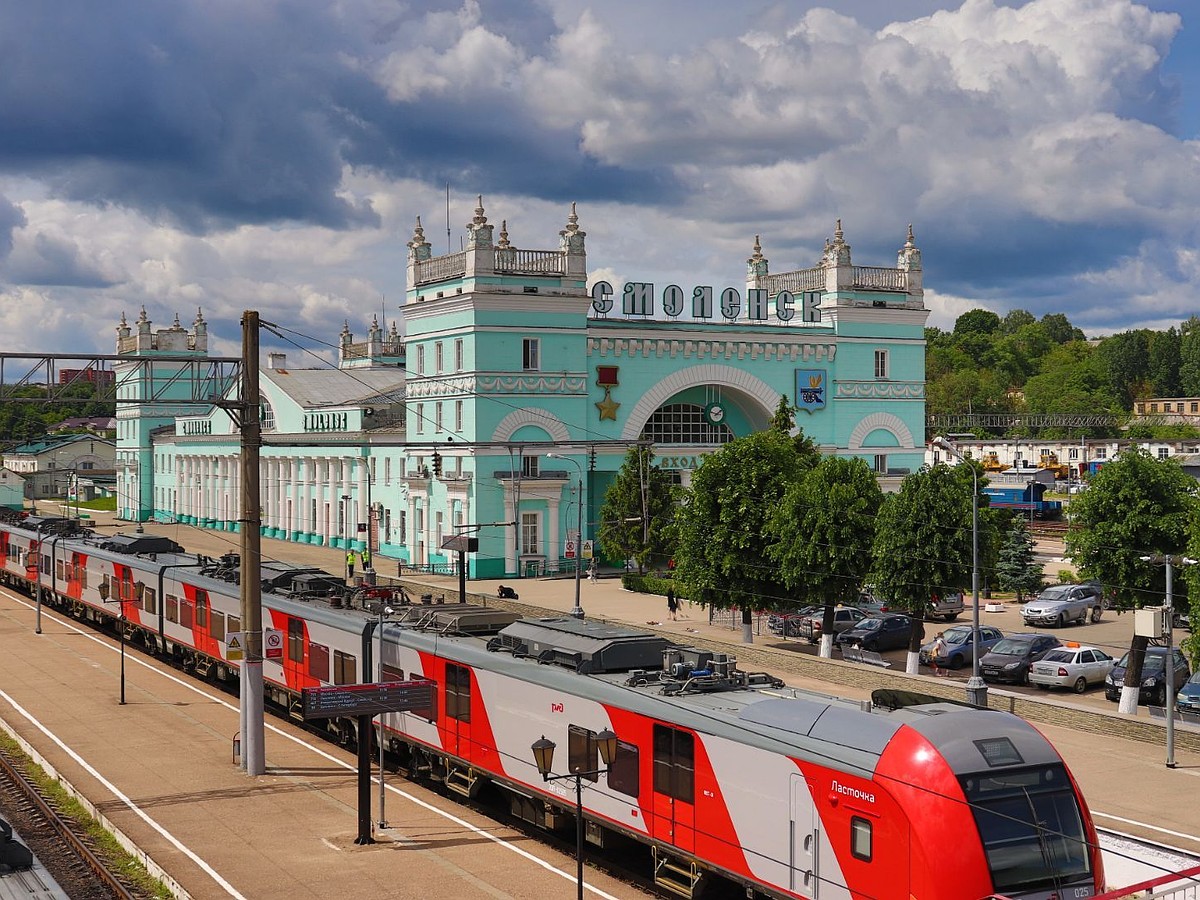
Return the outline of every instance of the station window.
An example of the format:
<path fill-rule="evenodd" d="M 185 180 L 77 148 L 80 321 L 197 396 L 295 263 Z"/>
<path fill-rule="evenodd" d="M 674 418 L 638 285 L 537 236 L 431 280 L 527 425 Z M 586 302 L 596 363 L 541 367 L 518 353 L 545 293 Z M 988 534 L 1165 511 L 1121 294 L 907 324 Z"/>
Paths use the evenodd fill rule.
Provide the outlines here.
<path fill-rule="evenodd" d="M 851 835 L 850 845 L 852 854 L 855 858 L 868 862 L 872 861 L 872 826 L 870 821 L 861 817 L 853 816 L 850 823 Z"/>
<path fill-rule="evenodd" d="M 424 375 L 425 371 L 425 347 L 422 345 L 417 347 L 417 375 Z"/>
<path fill-rule="evenodd" d="M 455 415 L 454 419 L 455 423 L 454 428 L 456 432 L 461 432 L 463 428 L 463 419 L 464 405 L 462 400 L 457 400 L 455 403 Z"/>
<path fill-rule="evenodd" d="M 436 373 L 441 374 L 444 368 L 444 356 L 443 343 L 439 340 L 435 345 L 435 369 Z"/>
<path fill-rule="evenodd" d="M 338 650 L 334 650 L 334 685 L 341 685 L 358 683 L 357 670 L 357 661 L 356 657 Z"/>
<path fill-rule="evenodd" d="M 462 372 L 464 365 L 464 343 L 462 337 L 454 340 L 455 364 L 455 371 Z"/>
<path fill-rule="evenodd" d="M 443 403 L 439 401 L 435 405 L 435 432 L 439 433 L 443 432 L 444 419 L 443 410 Z"/>
<path fill-rule="evenodd" d="M 302 663 L 304 656 L 304 622 L 298 618 L 292 617 L 288 619 L 287 638 L 287 656 L 290 662 Z"/>
<path fill-rule="evenodd" d="M 614 790 L 632 797 L 638 797 L 640 787 L 639 764 L 639 752 L 637 746 L 626 742 L 618 741 L 616 756 L 609 768 L 607 778 L 608 787 Z"/>
<path fill-rule="evenodd" d="M 655 791 L 687 803 L 694 803 L 694 739 L 690 732 L 655 724 L 653 734 L 653 787 Z"/>
<path fill-rule="evenodd" d="M 523 341 L 523 348 L 522 367 L 524 371 L 540 371 L 540 341 L 536 338 L 525 338 Z"/>
<path fill-rule="evenodd" d="M 539 531 L 540 517 L 537 512 L 522 512 L 521 517 L 521 555 L 537 555 L 541 550 Z"/>
<path fill-rule="evenodd" d="M 328 682 L 330 671 L 330 656 L 328 646 L 316 643 L 308 643 L 308 675 L 323 682 Z"/>
<path fill-rule="evenodd" d="M 595 732 L 575 725 L 570 725 L 568 729 L 568 771 L 594 782 L 598 781 L 599 758 Z"/>
<path fill-rule="evenodd" d="M 415 418 L 416 432 L 419 434 L 424 432 L 424 403 L 417 403 L 416 406 Z"/>
<path fill-rule="evenodd" d="M 887 454 L 874 454 L 874 467 L 873 469 L 876 474 L 887 474 Z"/>
<path fill-rule="evenodd" d="M 470 702 L 471 698 L 470 683 L 470 670 L 466 667 L 447 663 L 446 670 L 445 701 L 447 717 L 464 722 L 470 722 Z"/>
<path fill-rule="evenodd" d="M 708 445 L 723 444 L 733 440 L 734 435 L 729 426 L 723 423 L 715 424 L 710 421 L 711 415 L 706 416 L 705 407 L 695 404 L 667 404 L 654 411 L 646 422 L 640 435 L 641 439 L 669 445 L 692 444 Z"/>
<path fill-rule="evenodd" d="M 889 378 L 889 352 L 886 350 L 874 350 L 874 374 L 876 378 Z"/>
<path fill-rule="evenodd" d="M 1169 456 L 1169 448 L 1165 447 L 1159 447 L 1157 451 L 1158 459 L 1163 460 L 1167 459 Z"/>
<path fill-rule="evenodd" d="M 540 471 L 540 458 L 536 456 L 522 456 L 522 477 L 533 478 L 539 477 Z"/>

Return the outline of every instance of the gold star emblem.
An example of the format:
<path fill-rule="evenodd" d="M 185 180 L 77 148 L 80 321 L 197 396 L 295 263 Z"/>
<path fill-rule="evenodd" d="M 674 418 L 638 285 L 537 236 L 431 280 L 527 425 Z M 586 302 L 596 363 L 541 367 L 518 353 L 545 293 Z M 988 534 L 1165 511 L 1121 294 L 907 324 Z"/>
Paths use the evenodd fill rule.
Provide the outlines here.
<path fill-rule="evenodd" d="M 604 400 L 595 403 L 599 413 L 599 420 L 611 420 L 615 421 L 617 418 L 617 411 L 621 404 L 612 400 L 610 392 L 606 387 Z"/>

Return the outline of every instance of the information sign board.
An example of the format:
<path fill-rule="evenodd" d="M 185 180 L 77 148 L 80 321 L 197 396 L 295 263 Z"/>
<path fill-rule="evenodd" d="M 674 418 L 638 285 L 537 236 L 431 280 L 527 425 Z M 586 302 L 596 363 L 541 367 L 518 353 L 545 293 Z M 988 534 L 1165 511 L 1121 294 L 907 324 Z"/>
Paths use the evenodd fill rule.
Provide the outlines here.
<path fill-rule="evenodd" d="M 405 681 L 397 682 L 373 683 L 302 689 L 302 712 L 305 720 L 320 718 L 365 716 L 372 716 L 381 713 L 431 709 L 434 701 L 435 681 Z"/>
<path fill-rule="evenodd" d="M 244 657 L 244 641 L 243 632 L 231 632 L 227 634 L 226 659 L 230 661 L 242 660 Z"/>
<path fill-rule="evenodd" d="M 594 547 L 593 540 L 589 539 L 582 542 L 582 559 L 586 559 L 589 560 L 593 558 L 594 554 Z"/>

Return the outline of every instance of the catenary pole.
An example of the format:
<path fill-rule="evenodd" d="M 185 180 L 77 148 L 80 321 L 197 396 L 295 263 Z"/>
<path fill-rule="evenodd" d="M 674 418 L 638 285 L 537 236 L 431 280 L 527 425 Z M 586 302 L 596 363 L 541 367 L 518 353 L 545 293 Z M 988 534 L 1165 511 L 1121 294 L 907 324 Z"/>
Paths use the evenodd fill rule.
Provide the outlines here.
<path fill-rule="evenodd" d="M 243 754 L 242 766 L 248 775 L 260 775 L 265 773 L 265 752 L 262 609 L 261 604 L 261 548 L 260 467 L 261 432 L 259 414 L 259 313 L 247 309 L 242 318 L 242 383 L 240 413 L 241 446 L 240 451 L 242 513 L 240 519 L 241 556 L 240 603 L 246 647 L 240 678 L 240 713 Z"/>

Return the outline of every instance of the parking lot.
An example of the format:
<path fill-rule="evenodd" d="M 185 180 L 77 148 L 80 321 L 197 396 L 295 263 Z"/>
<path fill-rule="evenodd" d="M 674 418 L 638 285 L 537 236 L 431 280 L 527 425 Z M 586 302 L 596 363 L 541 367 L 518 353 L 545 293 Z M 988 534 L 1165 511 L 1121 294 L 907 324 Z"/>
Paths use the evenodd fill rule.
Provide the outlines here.
<path fill-rule="evenodd" d="M 1104 610 L 1100 622 L 1081 625 L 1072 624 L 1061 628 L 1031 627 L 1024 624 L 1019 612 L 1021 604 L 1012 599 L 980 599 L 980 624 L 997 627 L 1006 634 L 1035 632 L 1054 636 L 1064 643 L 1073 642 L 1098 648 L 1118 659 L 1129 649 L 1133 631 L 1133 614 L 1128 612 L 1121 614 L 1114 610 Z M 817 647 L 800 638 L 783 639 L 767 631 L 764 617 L 761 641 L 797 652 L 817 654 Z M 971 625 L 973 604 L 971 596 L 966 596 L 966 611 L 952 622 L 938 621 L 925 621 L 925 642 L 932 641 L 938 632 L 953 625 Z M 1106 700 L 1102 686 L 1091 686 L 1083 695 L 1070 694 L 1071 701 L 1103 709 L 1115 710 L 1116 704 Z M 879 654 L 897 670 L 904 670 L 907 655 L 905 650 L 889 650 Z M 1033 685 L 1026 686 L 990 683 L 989 687 L 1030 694 L 1044 693 Z M 965 683 L 972 673 L 969 662 L 962 669 L 942 672 L 944 677 Z M 1175 644 L 1179 643 L 1188 633 L 1175 629 Z M 922 665 L 921 674 L 934 674 Z M 989 607 L 999 607 L 999 611 L 987 611 Z"/>

